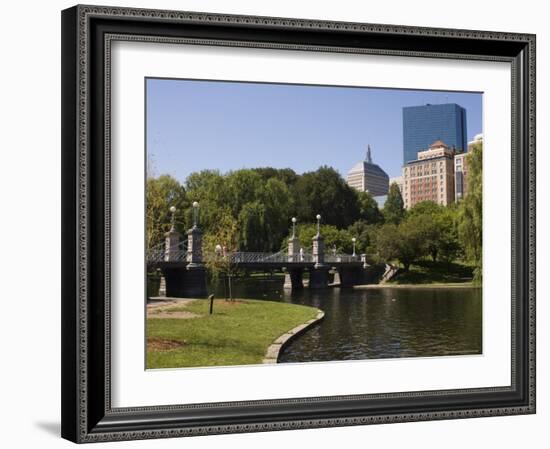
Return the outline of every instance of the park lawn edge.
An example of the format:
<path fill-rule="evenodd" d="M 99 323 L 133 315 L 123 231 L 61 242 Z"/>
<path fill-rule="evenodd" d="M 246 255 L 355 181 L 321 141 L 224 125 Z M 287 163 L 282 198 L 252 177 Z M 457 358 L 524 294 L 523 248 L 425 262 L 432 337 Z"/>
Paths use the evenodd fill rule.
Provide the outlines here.
<path fill-rule="evenodd" d="M 269 347 L 283 335 L 315 320 L 321 311 L 314 307 L 272 301 L 248 299 L 238 299 L 234 301 L 215 300 L 213 316 L 208 314 L 209 301 L 198 299 L 181 304 L 175 303 L 163 307 L 166 312 L 191 312 L 199 316 L 188 318 L 157 318 L 148 313 L 147 322 L 147 341 L 163 341 L 180 344 L 178 348 L 162 349 L 147 347 L 147 369 L 190 368 L 213 366 L 228 366 L 258 364 L 263 363 Z"/>
<path fill-rule="evenodd" d="M 263 362 L 265 364 L 269 364 L 278 363 L 278 358 L 285 347 L 293 340 L 314 326 L 320 323 L 324 318 L 325 314 L 322 310 L 318 309 L 316 317 L 311 319 L 306 322 L 299 325 L 279 336 L 267 349 Z"/>

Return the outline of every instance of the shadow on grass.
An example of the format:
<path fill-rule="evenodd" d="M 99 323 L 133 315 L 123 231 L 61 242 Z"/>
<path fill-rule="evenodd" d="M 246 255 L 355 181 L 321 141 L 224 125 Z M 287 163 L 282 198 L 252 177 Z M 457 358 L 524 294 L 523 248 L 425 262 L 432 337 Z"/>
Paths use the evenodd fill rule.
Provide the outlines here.
<path fill-rule="evenodd" d="M 473 278 L 473 267 L 461 263 L 449 262 L 419 261 L 412 265 L 408 272 L 400 269 L 397 275 L 392 279 L 390 283 L 397 284 L 421 284 L 444 283 L 461 283 L 472 282 Z"/>

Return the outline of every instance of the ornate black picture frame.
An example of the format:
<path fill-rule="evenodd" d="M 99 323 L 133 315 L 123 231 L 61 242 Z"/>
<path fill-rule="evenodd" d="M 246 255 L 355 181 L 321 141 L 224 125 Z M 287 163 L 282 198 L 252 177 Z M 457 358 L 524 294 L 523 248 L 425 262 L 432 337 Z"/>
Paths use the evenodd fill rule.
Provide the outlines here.
<path fill-rule="evenodd" d="M 535 413 L 535 36 L 527 34 L 320 21 L 91 6 L 76 6 L 62 12 L 62 384 L 62 437 L 77 442 L 90 442 L 338 426 Z M 111 407 L 110 298 L 110 44 L 115 40 L 136 40 L 161 43 L 188 43 L 272 49 L 280 49 L 498 61 L 510 62 L 512 72 L 512 247 L 512 327 L 511 386 L 503 387 L 341 396 L 130 408 Z"/>

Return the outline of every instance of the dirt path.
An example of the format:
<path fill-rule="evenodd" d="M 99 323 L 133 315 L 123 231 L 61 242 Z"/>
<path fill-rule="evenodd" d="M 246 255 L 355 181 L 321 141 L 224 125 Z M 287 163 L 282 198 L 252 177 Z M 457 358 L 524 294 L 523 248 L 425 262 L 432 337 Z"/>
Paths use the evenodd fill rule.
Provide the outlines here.
<path fill-rule="evenodd" d="M 182 307 L 196 300 L 194 299 L 173 299 L 167 298 L 166 300 L 156 301 L 147 304 L 147 318 L 164 319 L 186 319 L 199 317 L 200 315 L 180 309 Z"/>

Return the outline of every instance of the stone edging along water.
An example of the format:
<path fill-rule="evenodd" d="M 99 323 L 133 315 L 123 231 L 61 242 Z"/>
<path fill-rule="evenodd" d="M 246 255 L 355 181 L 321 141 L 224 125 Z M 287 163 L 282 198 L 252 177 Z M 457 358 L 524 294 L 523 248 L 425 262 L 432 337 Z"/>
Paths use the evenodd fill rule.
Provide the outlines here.
<path fill-rule="evenodd" d="M 264 364 L 270 364 L 277 363 L 279 355 L 282 350 L 288 343 L 311 327 L 319 323 L 324 318 L 325 314 L 322 310 L 318 309 L 316 317 L 309 320 L 302 324 L 297 326 L 278 337 L 267 349 L 266 353 L 262 362 Z"/>

